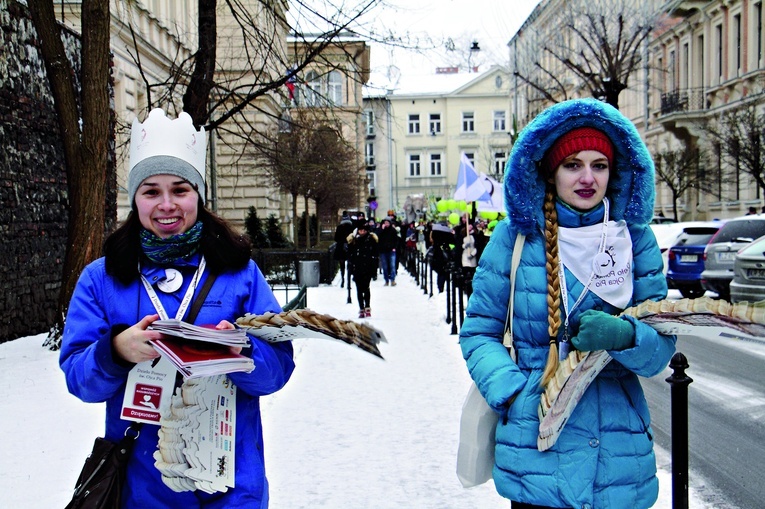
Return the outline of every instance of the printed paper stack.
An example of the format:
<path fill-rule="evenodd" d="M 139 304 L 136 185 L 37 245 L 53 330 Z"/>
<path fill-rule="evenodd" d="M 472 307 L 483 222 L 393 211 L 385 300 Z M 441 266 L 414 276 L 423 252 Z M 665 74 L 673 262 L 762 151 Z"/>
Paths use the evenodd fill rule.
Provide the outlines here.
<path fill-rule="evenodd" d="M 182 374 L 185 379 L 190 379 L 234 372 L 251 372 L 255 367 L 252 359 L 234 351 L 233 347 L 246 347 L 250 344 L 246 332 L 241 329 L 216 329 L 212 326 L 197 326 L 177 320 L 158 320 L 151 325 L 149 329 L 164 333 L 164 338 L 151 342 L 155 349 L 168 358 Z"/>
<path fill-rule="evenodd" d="M 228 488 L 235 486 L 235 458 L 236 388 L 225 375 L 184 382 L 173 397 L 170 409 L 163 411 L 159 433 L 158 450 L 154 452 L 155 465 L 162 475 L 165 484 L 176 492 L 200 490 L 210 493 L 226 492 Z"/>

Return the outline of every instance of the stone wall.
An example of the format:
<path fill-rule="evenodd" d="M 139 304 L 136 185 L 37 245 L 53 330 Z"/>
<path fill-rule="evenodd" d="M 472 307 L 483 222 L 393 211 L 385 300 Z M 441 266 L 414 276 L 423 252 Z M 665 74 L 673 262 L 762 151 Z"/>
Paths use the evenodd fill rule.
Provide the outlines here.
<path fill-rule="evenodd" d="M 54 321 L 67 240 L 68 200 L 63 147 L 59 137 L 53 100 L 39 48 L 39 42 L 25 7 L 14 1 L 0 0 L 0 137 L 0 343 L 20 337 L 48 331 Z M 80 42 L 76 35 L 67 32 L 64 43 L 70 58 L 78 59 Z M 117 202 L 111 192 L 111 203 Z"/>

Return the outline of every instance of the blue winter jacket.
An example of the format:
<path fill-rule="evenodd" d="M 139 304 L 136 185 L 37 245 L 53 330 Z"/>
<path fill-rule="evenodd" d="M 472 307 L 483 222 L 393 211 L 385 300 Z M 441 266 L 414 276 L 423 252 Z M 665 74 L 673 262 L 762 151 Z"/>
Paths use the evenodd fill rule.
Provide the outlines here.
<path fill-rule="evenodd" d="M 653 213 L 654 184 L 652 160 L 633 125 L 613 107 L 593 99 L 563 102 L 541 113 L 518 137 L 507 166 L 504 187 L 508 218 L 499 223 L 480 259 L 460 336 L 461 347 L 469 370 L 481 393 L 496 411 L 509 417 L 497 425 L 494 480 L 498 493 L 512 500 L 552 507 L 610 509 L 651 507 L 659 496 L 649 411 L 637 376 L 655 376 L 665 368 L 674 352 L 674 337 L 660 335 L 653 328 L 627 317 L 636 326 L 634 347 L 610 353 L 613 359 L 585 392 L 553 448 L 542 453 L 536 448 L 539 422 L 537 409 L 543 388 L 539 384 L 548 354 L 548 319 L 543 207 L 544 181 L 536 171 L 548 148 L 562 133 L 579 126 L 595 126 L 607 134 L 616 148 L 607 194 L 611 202 L 611 219 L 627 221 L 633 245 L 633 292 L 631 306 L 648 299 L 665 299 L 667 291 L 660 252 L 648 223 Z M 502 342 L 510 289 L 510 265 L 515 239 L 518 232 L 527 235 L 520 264 L 517 272 L 513 332 L 518 361 L 513 363 Z M 567 228 L 601 223 L 604 211 L 602 205 L 584 214 L 558 203 L 558 223 Z M 572 336 L 578 331 L 580 313 L 591 308 L 614 314 L 621 312 L 589 291 L 570 318 Z M 585 286 L 566 270 L 570 309 Z"/>
<path fill-rule="evenodd" d="M 233 373 L 228 375 L 237 387 L 236 413 L 235 487 L 227 492 L 210 495 L 200 491 L 176 493 L 163 483 L 159 472 L 154 466 L 153 454 L 157 447 L 159 426 L 144 424 L 129 463 L 127 485 L 123 499 L 123 508 L 191 508 L 198 507 L 221 508 L 265 508 L 268 504 L 268 488 L 265 472 L 259 397 L 279 390 L 288 380 L 294 368 L 290 342 L 270 344 L 251 338 L 252 347 L 242 352 L 252 357 L 256 368 L 250 373 Z M 106 402 L 106 438 L 117 442 L 131 422 L 119 419 L 127 376 L 133 365 L 115 359 L 111 344 L 112 335 L 156 312 L 139 279 L 125 286 L 105 272 L 105 259 L 101 258 L 88 265 L 80 277 L 72 298 L 65 323 L 60 360 L 70 392 L 85 402 Z M 232 322 L 246 313 L 280 312 L 281 308 L 257 266 L 251 260 L 244 269 L 220 274 L 205 299 L 195 324 L 216 324 L 225 319 Z M 188 263 L 177 267 L 184 275 L 183 287 L 171 294 L 157 293 L 168 315 L 174 317 L 199 262 L 197 256 Z M 165 275 L 163 269 L 144 262 L 141 273 L 152 283 Z M 208 275 L 206 271 L 198 286 L 203 284 Z"/>

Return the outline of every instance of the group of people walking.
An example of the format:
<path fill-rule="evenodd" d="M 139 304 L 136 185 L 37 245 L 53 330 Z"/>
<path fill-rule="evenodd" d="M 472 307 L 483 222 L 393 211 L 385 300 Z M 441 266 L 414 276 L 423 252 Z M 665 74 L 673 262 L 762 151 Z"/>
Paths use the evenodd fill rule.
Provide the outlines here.
<path fill-rule="evenodd" d="M 340 262 L 341 278 L 341 285 L 345 284 L 346 264 L 349 275 L 352 275 L 356 286 L 357 299 L 359 307 L 359 318 L 371 317 L 371 280 L 376 280 L 381 271 L 386 286 L 396 286 L 396 277 L 399 260 L 396 254 L 402 252 L 404 244 L 400 233 L 401 227 L 392 211 L 388 211 L 391 215 L 385 217 L 377 224 L 374 219 L 367 219 L 362 212 L 351 213 L 345 212 L 336 230 L 334 258 Z"/>

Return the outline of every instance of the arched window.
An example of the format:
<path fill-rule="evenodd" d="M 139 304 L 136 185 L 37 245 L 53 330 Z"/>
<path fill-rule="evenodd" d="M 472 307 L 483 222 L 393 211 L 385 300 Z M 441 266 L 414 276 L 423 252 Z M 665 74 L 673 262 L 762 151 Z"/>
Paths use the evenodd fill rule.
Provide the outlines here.
<path fill-rule="evenodd" d="M 322 90 L 320 77 L 318 73 L 312 70 L 307 73 L 306 78 L 307 87 L 305 93 L 305 106 L 312 107 L 317 107 L 321 105 Z"/>
<path fill-rule="evenodd" d="M 336 105 L 340 105 L 343 103 L 342 98 L 342 74 L 338 71 L 331 71 L 328 76 L 328 81 L 327 98 L 330 106 Z"/>

